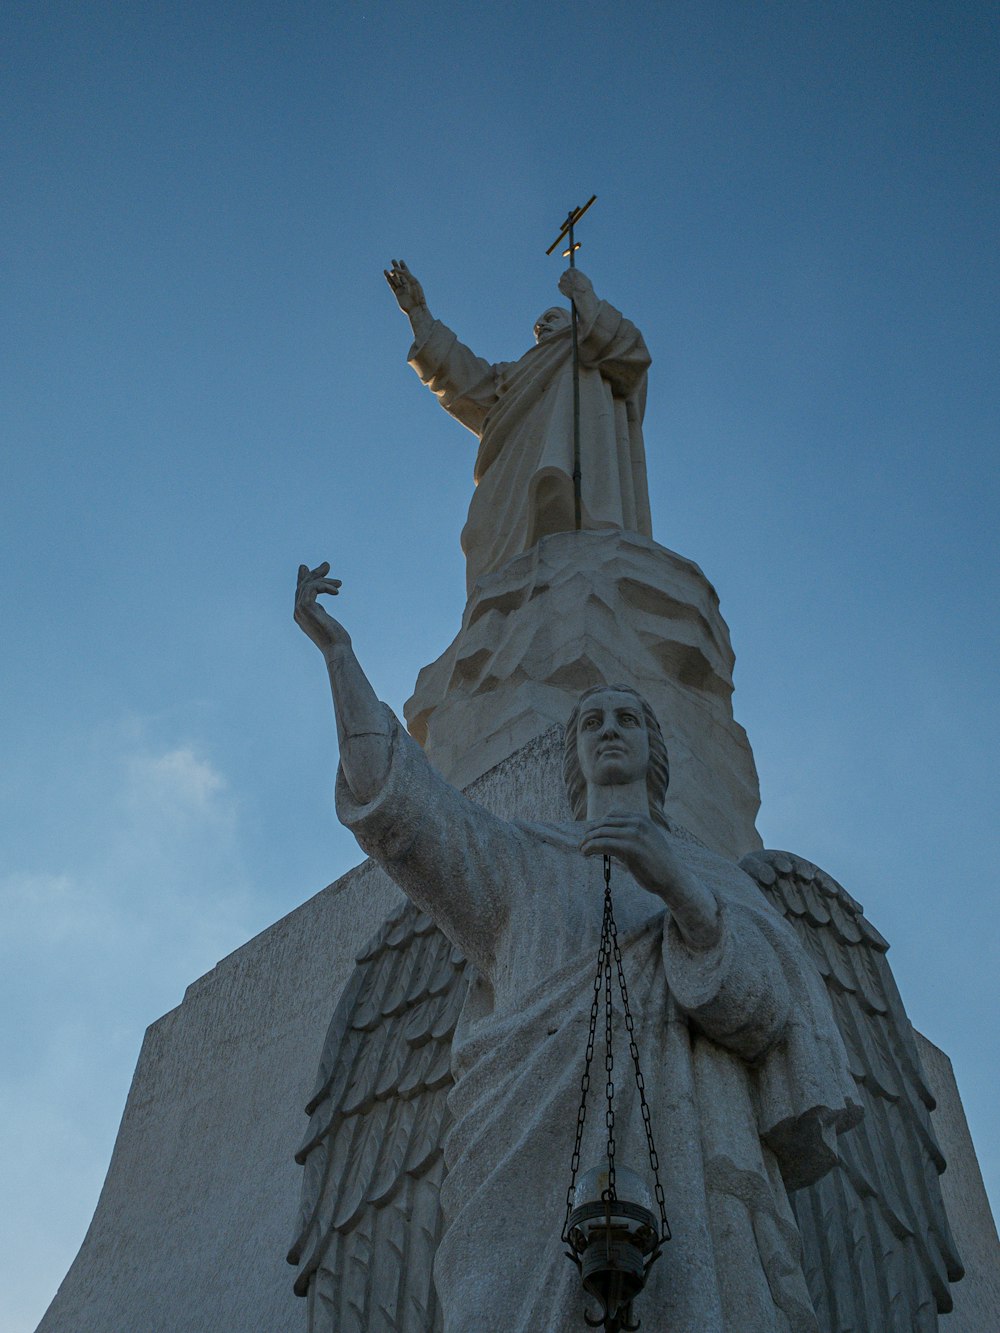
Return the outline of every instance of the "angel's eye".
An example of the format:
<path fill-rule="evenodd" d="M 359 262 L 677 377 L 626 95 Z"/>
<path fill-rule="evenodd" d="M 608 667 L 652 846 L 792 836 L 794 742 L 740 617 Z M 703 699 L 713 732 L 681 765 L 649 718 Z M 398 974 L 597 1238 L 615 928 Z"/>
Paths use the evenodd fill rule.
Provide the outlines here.
<path fill-rule="evenodd" d="M 586 730 L 591 730 L 597 727 L 599 724 L 600 719 L 595 715 L 590 715 L 583 720 L 582 724 L 582 728 Z"/>
<path fill-rule="evenodd" d="M 624 725 L 635 726 L 639 725 L 638 717 L 632 713 L 624 713 L 620 715 L 620 720 Z"/>

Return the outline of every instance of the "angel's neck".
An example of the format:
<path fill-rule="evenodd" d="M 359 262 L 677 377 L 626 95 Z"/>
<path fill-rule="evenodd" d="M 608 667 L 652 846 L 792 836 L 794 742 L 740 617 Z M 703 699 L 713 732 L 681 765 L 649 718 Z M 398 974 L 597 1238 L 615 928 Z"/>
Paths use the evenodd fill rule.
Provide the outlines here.
<path fill-rule="evenodd" d="M 622 784 L 600 785 L 589 784 L 587 791 L 587 810 L 586 817 L 588 821 L 599 820 L 611 812 L 619 813 L 634 812 L 649 815 L 649 798 L 645 778 L 634 782 Z"/>

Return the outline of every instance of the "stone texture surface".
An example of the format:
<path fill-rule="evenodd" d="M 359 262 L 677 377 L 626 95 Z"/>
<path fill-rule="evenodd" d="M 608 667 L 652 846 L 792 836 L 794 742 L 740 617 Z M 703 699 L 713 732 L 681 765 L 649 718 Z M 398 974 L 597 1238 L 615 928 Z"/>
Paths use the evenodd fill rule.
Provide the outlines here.
<path fill-rule="evenodd" d="M 804 1247 L 814 1307 L 823 1333 L 872 1329 L 927 1333 L 937 1327 L 937 1314 L 952 1309 L 952 1285 L 962 1277 L 962 1266 L 947 1217 L 940 1184 L 943 1162 L 930 1113 L 935 1104 L 887 958 L 888 943 L 866 917 L 860 904 L 826 872 L 795 854 L 770 850 L 745 857 L 742 865 L 793 928 L 824 978 L 865 1117 L 837 1142 L 838 1166 L 833 1172 L 793 1195 L 792 1204 Z"/>
<path fill-rule="evenodd" d="M 305 1303 L 292 1295 L 292 1271 L 285 1262 L 302 1176 L 292 1157 L 306 1124 L 301 1110 L 310 1092 L 332 1006 L 353 967 L 353 958 L 399 894 L 378 868 L 366 862 L 232 954 L 188 988 L 183 1003 L 148 1028 L 97 1210 L 81 1249 L 40 1326 L 40 1333 L 292 1333 L 306 1327 Z"/>
<path fill-rule="evenodd" d="M 665 811 L 717 852 L 733 860 L 762 845 L 754 825 L 760 799 L 756 770 L 746 733 L 732 717 L 733 652 L 714 588 L 695 564 L 635 533 L 557 533 L 478 583 L 469 599 L 458 636 L 443 655 L 421 671 L 405 712 L 409 728 L 441 773 L 461 788 L 553 724 L 564 724 L 581 691 L 602 682 L 631 684 L 651 702 L 666 738 L 672 770 Z"/>

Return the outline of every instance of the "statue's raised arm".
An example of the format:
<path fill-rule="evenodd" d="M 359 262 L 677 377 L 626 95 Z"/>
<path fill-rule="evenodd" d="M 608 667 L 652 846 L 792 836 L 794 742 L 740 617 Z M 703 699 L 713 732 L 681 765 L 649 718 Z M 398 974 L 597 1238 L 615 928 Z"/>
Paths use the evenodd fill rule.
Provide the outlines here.
<path fill-rule="evenodd" d="M 434 320 L 428 309 L 422 285 L 410 271 L 404 260 L 392 259 L 390 269 L 383 270 L 386 280 L 395 297 L 400 308 L 409 317 L 415 340 L 425 336 Z"/>
<path fill-rule="evenodd" d="M 549 306 L 533 323 L 534 346 L 515 361 L 493 363 L 477 355 L 429 311 L 421 284 L 401 259 L 383 273 L 414 334 L 407 360 L 448 413 L 480 439 L 473 475 L 476 486 L 462 538 L 469 592 L 478 579 L 551 534 L 576 527 L 574 494 L 573 365 L 570 311 L 563 305 Z M 568 269 L 559 280 L 559 291 L 576 305 L 578 317 L 578 377 L 580 408 L 581 527 L 586 530 L 616 528 L 651 536 L 642 426 L 649 355 L 640 331 L 613 306 L 597 296 L 589 279 L 578 269 Z"/>
<path fill-rule="evenodd" d="M 342 581 L 329 578 L 330 566 L 325 561 L 314 569 L 299 565 L 293 619 L 322 653 L 327 667 L 334 703 L 343 773 L 357 801 L 366 802 L 381 786 L 390 765 L 390 726 L 385 712 L 354 653 L 350 636 L 316 599 L 322 594 L 338 596 Z"/>

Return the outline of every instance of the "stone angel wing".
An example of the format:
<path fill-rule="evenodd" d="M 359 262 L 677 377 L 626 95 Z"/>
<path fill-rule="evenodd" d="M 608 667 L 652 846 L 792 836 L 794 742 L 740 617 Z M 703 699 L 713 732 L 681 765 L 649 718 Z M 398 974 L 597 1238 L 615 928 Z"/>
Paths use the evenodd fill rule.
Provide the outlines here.
<path fill-rule="evenodd" d="M 886 958 L 887 943 L 865 918 L 862 907 L 826 873 L 799 857 L 779 851 L 764 851 L 746 856 L 740 866 L 754 878 L 772 905 L 791 923 L 824 977 L 865 1111 L 861 1124 L 838 1139 L 839 1165 L 819 1182 L 790 1195 L 803 1242 L 806 1274 L 822 1333 L 936 1333 L 939 1314 L 953 1309 L 949 1285 L 963 1275 L 944 1208 L 938 1176 L 946 1168 L 929 1118 L 935 1103 L 925 1079 L 913 1035 Z"/>
<path fill-rule="evenodd" d="M 468 985 L 465 960 L 427 916 L 407 902 L 384 926 L 357 960 L 358 966 L 336 1010 L 327 1035 L 315 1091 L 306 1108 L 311 1123 L 296 1160 L 304 1166 L 298 1233 L 287 1259 L 298 1268 L 294 1291 L 308 1298 L 309 1333 L 430 1333 L 441 1326 L 432 1279 L 432 1262 L 442 1228 L 439 1192 L 444 1173 L 442 1142 L 446 1120 L 452 1037 Z"/>

